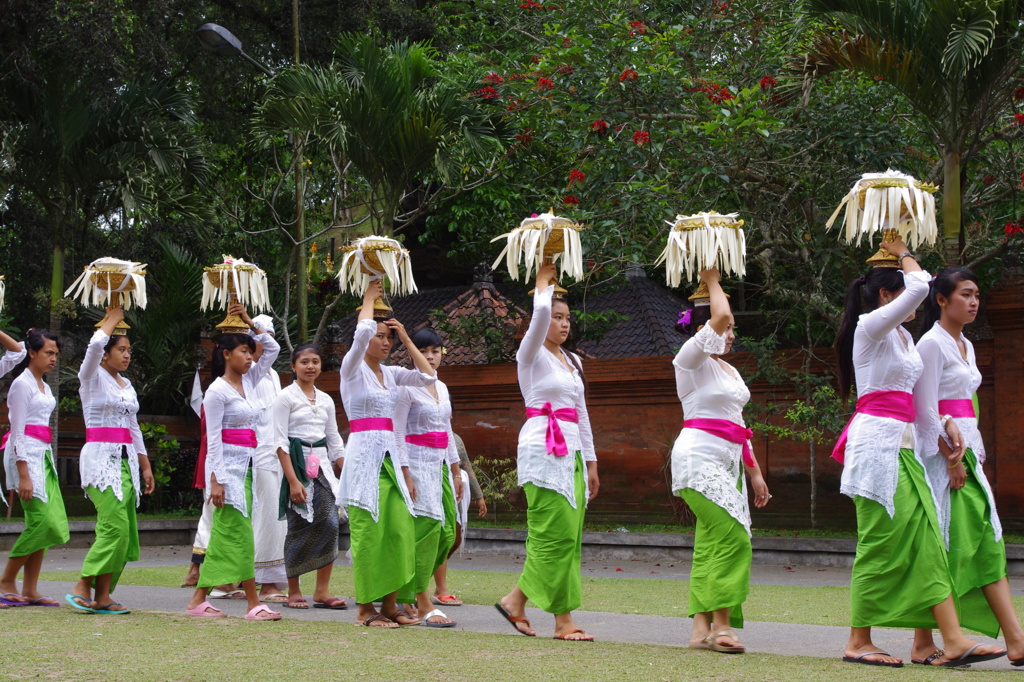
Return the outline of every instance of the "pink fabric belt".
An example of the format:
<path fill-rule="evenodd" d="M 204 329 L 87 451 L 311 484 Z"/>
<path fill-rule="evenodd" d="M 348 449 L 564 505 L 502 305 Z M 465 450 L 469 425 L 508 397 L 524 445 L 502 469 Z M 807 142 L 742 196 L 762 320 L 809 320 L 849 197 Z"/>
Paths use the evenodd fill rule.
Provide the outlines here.
<path fill-rule="evenodd" d="M 362 418 L 358 419 L 350 420 L 349 426 L 352 433 L 366 431 L 394 431 L 393 420 L 389 418 Z"/>
<path fill-rule="evenodd" d="M 843 464 L 845 457 L 845 449 L 850 425 L 857 414 L 865 414 L 873 416 L 891 418 L 904 422 L 912 422 L 917 418 L 913 403 L 913 397 L 911 393 L 900 391 L 876 391 L 864 395 L 858 398 L 854 413 L 844 428 L 832 453 L 832 458 Z"/>
<path fill-rule="evenodd" d="M 221 436 L 223 444 L 253 448 L 257 447 L 258 443 L 255 431 L 251 429 L 222 429 Z"/>
<path fill-rule="evenodd" d="M 692 419 L 683 421 L 683 428 L 691 428 L 700 430 L 733 443 L 742 444 L 742 455 L 745 466 L 752 468 L 756 466 L 752 456 L 749 440 L 753 435 L 753 431 L 728 420 L 720 419 Z"/>
<path fill-rule="evenodd" d="M 447 432 L 429 432 L 421 434 L 410 434 L 405 436 L 405 441 L 410 444 L 427 447 L 442 449 L 447 449 L 449 441 Z"/>
<path fill-rule="evenodd" d="M 51 428 L 47 426 L 31 424 L 25 424 L 24 434 L 35 439 L 48 444 L 52 443 L 52 435 Z M 0 449 L 5 449 L 7 445 L 10 435 L 10 431 L 3 436 L 2 442 L 0 442 Z"/>
<path fill-rule="evenodd" d="M 973 402 L 971 399 L 952 399 L 948 400 L 942 400 L 938 401 L 938 410 L 940 415 L 949 415 L 955 418 L 976 418 Z"/>
<path fill-rule="evenodd" d="M 109 443 L 132 444 L 131 432 L 128 428 L 112 427 L 95 427 L 93 428 L 86 428 L 86 443 Z"/>
<path fill-rule="evenodd" d="M 578 414 L 576 408 L 564 408 L 554 409 L 549 401 L 540 408 L 526 407 L 525 411 L 527 418 L 542 417 L 547 417 L 546 442 L 546 449 L 549 454 L 559 457 L 568 455 L 568 447 L 558 421 L 564 421 L 578 423 Z"/>

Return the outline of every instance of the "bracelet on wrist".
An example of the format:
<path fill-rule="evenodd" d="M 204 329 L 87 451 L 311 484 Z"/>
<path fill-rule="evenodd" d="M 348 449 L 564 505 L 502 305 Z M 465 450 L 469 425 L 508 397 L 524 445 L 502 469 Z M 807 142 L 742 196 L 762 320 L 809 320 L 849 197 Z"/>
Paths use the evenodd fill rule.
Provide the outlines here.
<path fill-rule="evenodd" d="M 912 253 L 908 251 L 907 251 L 900 255 L 899 260 L 901 260 L 907 257 L 909 257 L 914 258 L 914 257 Z"/>
<path fill-rule="evenodd" d="M 940 415 L 940 423 L 943 428 L 945 427 L 948 421 L 952 419 L 952 416 L 947 414 L 948 415 Z"/>

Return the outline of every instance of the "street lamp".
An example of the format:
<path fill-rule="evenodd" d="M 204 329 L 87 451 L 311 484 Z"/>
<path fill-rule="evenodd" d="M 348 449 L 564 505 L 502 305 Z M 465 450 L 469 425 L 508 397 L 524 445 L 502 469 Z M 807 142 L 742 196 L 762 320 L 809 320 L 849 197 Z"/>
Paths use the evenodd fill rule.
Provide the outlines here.
<path fill-rule="evenodd" d="M 206 23 L 197 28 L 195 32 L 202 45 L 217 54 L 229 56 L 240 56 L 269 76 L 273 77 L 276 73 L 243 51 L 241 41 L 227 29 L 215 23 Z"/>

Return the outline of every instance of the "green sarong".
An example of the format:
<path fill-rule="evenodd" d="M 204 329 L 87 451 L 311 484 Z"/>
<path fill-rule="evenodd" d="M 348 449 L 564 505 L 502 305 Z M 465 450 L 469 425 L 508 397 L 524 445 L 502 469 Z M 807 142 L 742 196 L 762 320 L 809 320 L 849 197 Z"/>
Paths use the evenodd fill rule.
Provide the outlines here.
<path fill-rule="evenodd" d="M 858 496 L 854 498 L 857 513 L 858 541 L 851 582 L 851 627 L 868 627 L 872 626 L 933 629 L 937 627 L 931 608 L 941 603 L 952 594 L 952 579 L 931 493 L 926 481 L 923 468 L 910 449 L 901 449 L 899 453 L 898 484 L 894 499 L 895 513 L 892 519 L 880 503 Z"/>
<path fill-rule="evenodd" d="M 988 496 L 975 474 L 976 456 L 969 448 L 962 459 L 968 475 L 965 484 L 960 490 L 950 490 L 949 564 L 960 608 L 960 622 L 962 626 L 994 638 L 999 636 L 999 624 L 981 588 L 1008 576 L 1004 540 L 995 541 Z"/>
<path fill-rule="evenodd" d="M 391 457 L 384 457 L 379 479 L 378 521 L 374 521 L 369 512 L 353 505 L 348 505 L 353 574 L 357 603 L 369 603 L 381 600 L 385 596 L 399 590 L 413 579 L 415 572 L 415 535 L 414 522 L 397 483 L 396 473 Z"/>
<path fill-rule="evenodd" d="M 443 529 L 441 522 L 428 517 L 414 517 L 415 547 L 415 574 L 412 580 L 400 589 L 397 596 L 399 603 L 414 603 L 416 594 L 427 590 L 433 574 L 445 560 L 454 542 L 454 527 L 452 521 L 448 520 L 448 511 L 445 507 L 446 520 Z M 446 505 L 446 498 L 450 497 L 454 505 L 454 494 L 448 482 L 447 464 L 443 464 L 442 475 L 442 504 Z"/>
<path fill-rule="evenodd" d="M 110 592 L 115 589 L 127 562 L 139 560 L 140 553 L 136 514 L 136 496 L 128 460 L 122 458 L 121 477 L 123 500 L 119 501 L 111 487 L 101 491 L 94 486 L 87 486 L 87 493 L 96 508 L 97 516 L 95 531 L 96 538 L 84 560 L 81 574 L 82 578 L 112 574 Z"/>
<path fill-rule="evenodd" d="M 214 509 L 209 541 L 204 561 L 201 566 L 197 587 L 209 588 L 227 584 L 232 584 L 255 578 L 255 549 L 251 517 L 252 505 L 252 467 L 247 472 L 244 483 L 246 504 L 250 513 L 249 517 L 243 516 L 241 511 L 227 504 Z"/>
<path fill-rule="evenodd" d="M 678 491 L 697 519 L 689 586 L 688 614 L 691 618 L 696 614 L 729 608 L 730 627 L 742 628 L 744 624 L 742 605 L 748 595 L 752 557 L 751 539 L 745 527 L 720 506 L 710 501 L 698 491 L 688 488 Z"/>
<path fill-rule="evenodd" d="M 448 463 L 444 463 L 442 473 L 442 501 L 443 513 L 445 521 L 442 530 L 442 537 L 439 552 L 440 561 L 438 567 L 446 561 L 449 554 L 454 546 L 456 534 L 456 525 L 458 521 L 458 506 L 449 474 Z M 470 491 L 466 490 L 464 494 L 468 495 Z"/>
<path fill-rule="evenodd" d="M 518 586 L 538 607 L 551 614 L 565 614 L 580 608 L 582 602 L 581 591 L 581 543 L 586 501 L 585 494 L 584 466 L 581 453 L 576 451 L 574 485 L 576 500 L 575 510 L 561 493 L 528 483 L 523 486 L 528 501 L 527 524 L 526 557 Z"/>
<path fill-rule="evenodd" d="M 48 451 L 44 456 L 45 485 L 48 501 L 44 502 L 36 497 L 21 502 L 24 513 L 25 530 L 19 535 L 10 552 L 11 557 L 27 556 L 41 550 L 68 542 L 70 538 L 67 518 L 57 476 Z"/>

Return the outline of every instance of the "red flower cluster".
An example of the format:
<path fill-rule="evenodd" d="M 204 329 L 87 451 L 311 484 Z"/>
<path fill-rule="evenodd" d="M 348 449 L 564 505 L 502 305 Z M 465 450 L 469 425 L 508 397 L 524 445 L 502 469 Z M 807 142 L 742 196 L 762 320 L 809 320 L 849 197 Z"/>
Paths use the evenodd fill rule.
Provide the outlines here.
<path fill-rule="evenodd" d="M 516 135 L 515 138 L 521 145 L 525 147 L 530 145 L 534 137 L 532 129 L 527 128 L 521 133 Z"/>
<path fill-rule="evenodd" d="M 648 28 L 647 25 L 640 21 L 629 21 L 630 32 L 630 36 L 633 37 L 645 34 Z"/>
<path fill-rule="evenodd" d="M 534 89 L 537 90 L 554 90 L 554 83 L 549 79 L 542 77 L 538 79 Z"/>
<path fill-rule="evenodd" d="M 483 99 L 493 99 L 500 98 L 500 95 L 494 87 L 488 85 L 472 93 L 475 96 L 481 97 Z"/>
<path fill-rule="evenodd" d="M 574 73 L 575 69 L 573 66 L 566 64 L 562 64 L 556 71 L 556 73 L 564 75 L 570 75 Z"/>
<path fill-rule="evenodd" d="M 519 7 L 528 11 L 540 10 L 546 9 L 544 5 L 533 0 L 526 0 L 524 3 L 520 4 Z"/>
<path fill-rule="evenodd" d="M 701 85 L 690 87 L 691 91 L 696 92 L 703 92 L 710 101 L 716 105 L 728 100 L 734 99 L 735 95 L 726 87 L 710 81 L 698 81 Z"/>
<path fill-rule="evenodd" d="M 589 130 L 596 133 L 600 135 L 606 134 L 608 130 L 608 124 L 605 120 L 601 119 L 596 119 L 589 125 Z"/>
<path fill-rule="evenodd" d="M 506 108 L 506 111 L 518 111 L 523 108 L 521 100 L 510 96 L 510 102 Z"/>
<path fill-rule="evenodd" d="M 569 172 L 568 181 L 569 187 L 571 187 L 577 182 L 581 182 L 585 180 L 586 176 L 582 171 L 575 169 Z"/>
<path fill-rule="evenodd" d="M 1020 233 L 1024 233 L 1024 229 L 1019 221 L 1010 221 L 1005 224 L 1004 228 L 1004 232 L 1008 235 L 1016 234 Z"/>
<path fill-rule="evenodd" d="M 494 72 L 490 72 L 483 78 L 484 82 L 494 85 L 500 85 L 504 83 L 504 80 L 502 76 Z"/>
<path fill-rule="evenodd" d="M 636 131 L 633 136 L 633 140 L 638 146 L 642 146 L 646 144 L 650 141 L 650 134 L 645 131 Z"/>
<path fill-rule="evenodd" d="M 572 44 L 572 40 L 569 36 L 564 36 L 561 44 L 563 48 L 567 48 L 571 46 Z"/>
<path fill-rule="evenodd" d="M 1016 125 L 1024 125 L 1024 113 L 1017 113 L 1013 115 L 1015 120 Z"/>
<path fill-rule="evenodd" d="M 1012 98 L 1017 101 L 1024 99 L 1024 87 L 1016 89 Z"/>
<path fill-rule="evenodd" d="M 985 184 L 990 184 L 995 181 L 995 176 L 990 174 L 985 176 L 982 181 Z"/>
<path fill-rule="evenodd" d="M 778 82 L 773 78 L 769 76 L 765 76 L 760 79 L 760 89 L 767 90 L 776 86 Z"/>
<path fill-rule="evenodd" d="M 638 80 L 638 74 L 636 70 L 632 68 L 627 68 L 621 73 L 620 77 L 620 81 L 624 82 L 628 80 Z"/>
<path fill-rule="evenodd" d="M 563 199 L 563 205 L 579 205 L 579 200 L 576 196 L 572 195 L 566 195 Z"/>

